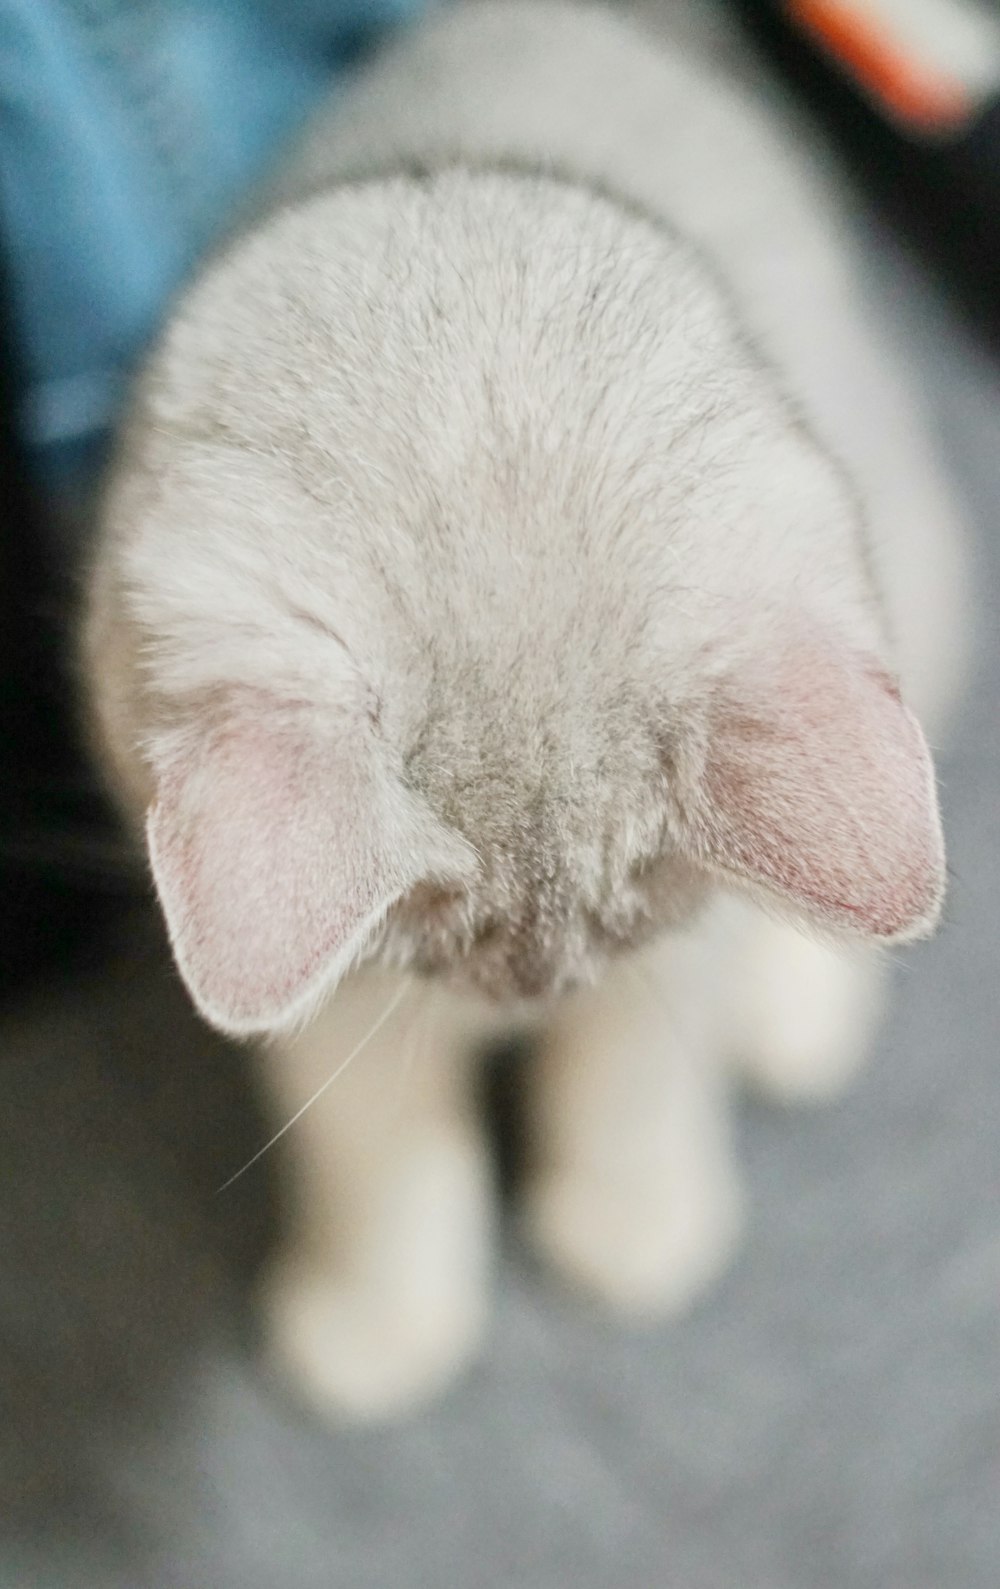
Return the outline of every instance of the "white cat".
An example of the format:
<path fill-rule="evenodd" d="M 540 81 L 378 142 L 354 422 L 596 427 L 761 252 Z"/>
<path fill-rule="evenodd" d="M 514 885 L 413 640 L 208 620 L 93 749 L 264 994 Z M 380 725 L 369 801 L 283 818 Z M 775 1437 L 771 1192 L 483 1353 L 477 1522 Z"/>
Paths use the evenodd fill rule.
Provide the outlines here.
<path fill-rule="evenodd" d="M 525 1229 L 558 1270 L 629 1315 L 656 1317 L 687 1302 L 725 1262 L 741 1221 L 727 1139 L 725 1071 L 737 1061 L 786 1096 L 830 1091 L 864 1052 L 878 1001 L 879 965 L 837 945 L 901 942 L 933 928 L 943 892 L 943 852 L 930 756 L 905 697 L 936 722 L 953 685 L 961 609 L 957 541 L 926 439 L 861 318 L 841 229 L 819 180 L 780 120 L 720 74 L 683 7 L 670 51 L 600 9 L 495 2 L 441 13 L 381 57 L 337 117 L 319 123 L 270 206 L 212 260 L 181 301 L 138 389 L 106 495 L 91 584 L 84 659 L 98 744 L 124 805 L 144 829 L 175 956 L 197 1006 L 223 1032 L 256 1036 L 279 1122 L 351 1060 L 287 1138 L 296 1177 L 295 1229 L 265 1298 L 273 1351 L 313 1399 L 361 1417 L 396 1411 L 447 1378 L 474 1347 L 483 1319 L 491 1245 L 490 1173 L 472 1104 L 474 1051 L 489 1034 L 526 1024 L 538 1032 Z"/>

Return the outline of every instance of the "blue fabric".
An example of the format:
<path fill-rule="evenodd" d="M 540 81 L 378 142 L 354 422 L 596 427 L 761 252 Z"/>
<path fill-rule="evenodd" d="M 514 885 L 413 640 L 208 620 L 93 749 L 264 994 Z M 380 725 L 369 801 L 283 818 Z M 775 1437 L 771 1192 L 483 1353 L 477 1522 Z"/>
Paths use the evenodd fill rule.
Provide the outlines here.
<path fill-rule="evenodd" d="M 418 9 L 422 0 L 0 0 L 0 219 L 15 325 L 28 383 L 18 427 L 43 475 L 56 486 L 78 476 L 115 414 L 125 376 L 157 327 L 166 301 L 190 264 L 230 214 L 239 196 L 348 63 L 352 50 L 366 35 Z"/>

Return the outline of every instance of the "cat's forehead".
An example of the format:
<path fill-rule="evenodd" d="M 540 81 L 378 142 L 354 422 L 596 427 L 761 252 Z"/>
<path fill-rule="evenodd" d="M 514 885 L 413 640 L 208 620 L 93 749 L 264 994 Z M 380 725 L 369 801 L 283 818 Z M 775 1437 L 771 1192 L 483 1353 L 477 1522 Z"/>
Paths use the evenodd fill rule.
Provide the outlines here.
<path fill-rule="evenodd" d="M 576 726 L 552 762 L 572 760 L 621 690 L 676 692 L 699 667 L 706 640 L 726 635 L 733 599 L 762 608 L 821 575 L 839 590 L 860 582 L 838 482 L 754 362 L 709 274 L 681 243 L 596 195 L 540 180 L 452 171 L 430 183 L 393 182 L 334 193 L 280 217 L 208 275 L 169 335 L 146 392 L 151 435 L 167 485 L 154 523 L 158 552 L 174 551 L 182 534 L 222 571 L 205 589 L 223 592 L 232 611 L 239 591 L 270 592 L 342 634 L 351 650 L 420 693 L 451 694 L 452 718 L 500 725 L 524 746 L 554 723 Z M 185 565 L 173 555 L 158 558 L 162 585 Z M 225 532 L 209 543 L 198 527 L 213 513 Z M 185 468 L 189 473 L 179 506 L 170 495 Z"/>
<path fill-rule="evenodd" d="M 456 168 L 422 180 L 404 177 L 337 188 L 275 217 L 269 226 L 237 243 L 196 285 L 163 348 L 159 365 L 174 396 L 261 445 L 278 436 L 283 445 L 323 451 L 337 434 L 345 451 L 371 426 L 387 450 L 411 437 L 458 464 L 474 431 L 487 431 L 494 442 L 531 440 L 539 455 L 590 416 L 595 445 L 620 390 L 634 401 L 657 393 L 661 422 L 668 423 L 661 376 L 669 369 L 678 391 L 727 335 L 729 318 L 705 269 L 686 246 L 653 223 L 588 190 L 525 173 L 476 172 Z"/>
<path fill-rule="evenodd" d="M 591 192 L 537 177 L 452 170 L 424 182 L 405 179 L 346 187 L 285 213 L 239 247 L 198 285 L 164 345 L 150 390 L 154 418 L 193 432 L 224 436 L 291 475 L 338 535 L 375 536 L 397 560 L 442 550 L 462 578 L 463 556 L 488 574 L 502 565 L 509 590 L 519 565 L 530 582 L 544 558 L 561 553 L 567 573 L 591 560 L 626 572 L 631 559 L 655 582 L 685 514 L 707 531 L 679 549 L 697 564 L 731 526 L 735 503 L 762 500 L 759 522 L 781 546 L 785 515 L 763 502 L 782 477 L 786 495 L 830 486 L 741 334 L 712 274 L 687 246 L 658 226 Z"/>

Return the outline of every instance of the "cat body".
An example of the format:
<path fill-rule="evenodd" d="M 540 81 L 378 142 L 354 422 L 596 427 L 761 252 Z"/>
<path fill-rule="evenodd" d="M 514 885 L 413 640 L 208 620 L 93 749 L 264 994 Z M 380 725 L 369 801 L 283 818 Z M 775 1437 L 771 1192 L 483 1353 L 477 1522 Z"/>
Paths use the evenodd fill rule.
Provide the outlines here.
<path fill-rule="evenodd" d="M 632 1316 L 660 1316 L 693 1297 L 729 1255 L 742 1218 L 726 1128 L 726 1076 L 735 1060 L 783 1095 L 829 1091 L 862 1055 L 878 1003 L 880 967 L 848 945 L 900 941 L 931 929 L 941 901 L 943 857 L 930 760 L 909 703 L 936 725 L 957 677 L 961 570 L 950 508 L 908 398 L 864 325 L 842 227 L 816 176 L 683 7 L 654 13 L 668 50 L 601 9 L 496 2 L 443 11 L 379 59 L 335 116 L 321 117 L 250 223 L 217 253 L 182 299 L 137 391 L 105 498 L 90 590 L 84 660 L 99 755 L 146 841 L 178 964 L 202 1013 L 226 1032 L 254 1036 L 280 1120 L 339 1074 L 289 1135 L 296 1207 L 291 1241 L 266 1290 L 273 1351 L 313 1398 L 361 1416 L 394 1411 L 447 1377 L 474 1347 L 482 1325 L 492 1222 L 488 1164 L 473 1106 L 474 1054 L 486 1039 L 525 1025 L 537 1034 L 524 1224 L 537 1248 L 569 1278 Z"/>

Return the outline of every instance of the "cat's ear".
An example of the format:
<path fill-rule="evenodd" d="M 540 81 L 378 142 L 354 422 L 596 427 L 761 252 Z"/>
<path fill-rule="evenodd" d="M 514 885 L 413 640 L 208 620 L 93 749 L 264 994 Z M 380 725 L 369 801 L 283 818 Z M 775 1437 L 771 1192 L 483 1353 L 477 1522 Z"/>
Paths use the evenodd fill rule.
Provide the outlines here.
<path fill-rule="evenodd" d="M 464 862 L 460 841 L 447 834 L 380 766 L 367 722 L 335 715 L 321 721 L 304 709 L 279 705 L 260 693 L 247 691 L 212 709 L 198 725 L 166 740 L 154 759 L 156 795 L 147 815 L 147 838 L 152 869 L 177 964 L 198 1009 L 218 1029 L 236 1035 L 273 1031 L 296 1021 L 348 969 L 393 902 L 422 877 L 456 871 Z"/>
<path fill-rule="evenodd" d="M 878 662 L 817 639 L 794 643 L 769 662 L 748 667 L 720 689 L 709 720 L 705 759 L 691 829 L 695 853 L 712 868 L 771 897 L 779 905 L 828 929 L 876 941 L 906 940 L 928 933 L 937 921 L 944 889 L 944 851 L 931 758 L 921 727 Z"/>

